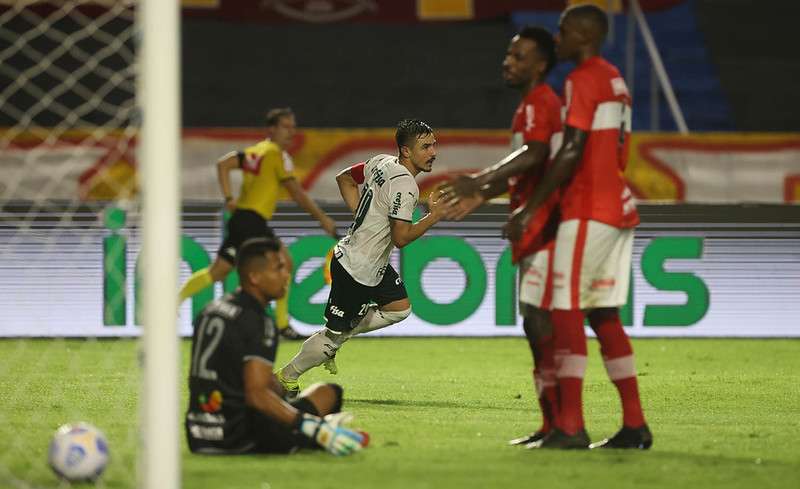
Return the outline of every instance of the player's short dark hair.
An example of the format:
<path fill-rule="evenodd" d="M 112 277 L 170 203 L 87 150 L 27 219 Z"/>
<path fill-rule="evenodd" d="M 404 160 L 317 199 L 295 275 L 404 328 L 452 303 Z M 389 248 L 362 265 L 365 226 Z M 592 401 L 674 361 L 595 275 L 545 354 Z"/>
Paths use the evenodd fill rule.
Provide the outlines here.
<path fill-rule="evenodd" d="M 236 265 L 240 278 L 245 276 L 247 271 L 253 266 L 259 264 L 263 265 L 266 260 L 265 253 L 272 252 L 279 252 L 281 247 L 280 243 L 276 238 L 252 238 L 247 240 L 241 244 L 237 252 Z"/>
<path fill-rule="evenodd" d="M 278 124 L 281 118 L 286 117 L 294 116 L 293 110 L 289 107 L 284 107 L 282 108 L 274 108 L 267 111 L 265 118 L 266 126 L 270 127 L 275 126 Z"/>
<path fill-rule="evenodd" d="M 590 4 L 582 4 L 573 6 L 567 8 L 562 15 L 562 20 L 569 16 L 579 19 L 584 25 L 588 25 L 594 28 L 602 41 L 605 38 L 609 29 L 609 22 L 607 13 L 598 6 Z"/>
<path fill-rule="evenodd" d="M 433 130 L 429 124 L 417 119 L 410 118 L 401 120 L 397 125 L 395 137 L 398 151 L 404 146 L 411 147 L 418 138 L 432 134 Z"/>
<path fill-rule="evenodd" d="M 557 62 L 555 48 L 555 43 L 552 34 L 546 29 L 542 27 L 526 25 L 519 33 L 520 38 L 524 38 L 534 41 L 539 54 L 546 60 L 547 64 L 545 70 L 544 75 L 548 74 L 553 68 Z"/>

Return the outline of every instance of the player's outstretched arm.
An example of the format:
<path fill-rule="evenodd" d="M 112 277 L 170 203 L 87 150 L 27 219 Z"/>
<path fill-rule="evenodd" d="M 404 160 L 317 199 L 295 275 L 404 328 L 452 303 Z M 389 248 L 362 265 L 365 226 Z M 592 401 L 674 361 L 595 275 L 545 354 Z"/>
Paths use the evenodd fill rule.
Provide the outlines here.
<path fill-rule="evenodd" d="M 306 413 L 302 413 L 279 397 L 271 388 L 271 381 L 273 377 L 272 366 L 260 360 L 250 360 L 245 363 L 243 371 L 245 392 L 245 403 L 250 407 L 259 411 L 283 424 L 294 427 L 304 435 L 310 438 L 333 455 L 347 455 L 358 451 L 367 445 L 368 439 L 365 434 L 349 429 L 344 425 L 353 417 L 346 413 L 340 413 L 328 415 L 323 418 Z"/>
<path fill-rule="evenodd" d="M 327 234 L 333 237 L 337 237 L 336 225 L 334 221 L 317 205 L 315 201 L 310 198 L 300 185 L 295 178 L 289 178 L 281 181 L 281 183 L 287 190 L 291 198 L 319 222 Z"/>
<path fill-rule="evenodd" d="M 508 179 L 503 180 L 499 180 L 483 186 L 478 193 L 471 196 L 461 197 L 455 199 L 455 210 L 452 219 L 457 220 L 461 220 L 488 200 L 503 194 L 508 191 Z"/>
<path fill-rule="evenodd" d="M 219 185 L 225 200 L 225 207 L 232 212 L 236 209 L 236 201 L 233 197 L 231 189 L 230 178 L 230 172 L 235 169 L 239 168 L 238 152 L 232 151 L 222 156 L 217 162 L 217 175 Z"/>
<path fill-rule="evenodd" d="M 482 187 L 498 181 L 506 181 L 511 177 L 521 174 L 544 164 L 547 160 L 550 150 L 548 145 L 539 141 L 530 141 L 521 147 L 490 167 L 483 170 L 477 174 L 476 179 L 478 184 Z"/>
<path fill-rule="evenodd" d="M 351 212 L 355 213 L 359 200 L 359 184 L 363 183 L 364 163 L 360 163 L 342 170 L 336 177 L 336 181 L 343 199 Z"/>
<path fill-rule="evenodd" d="M 454 216 L 457 210 L 455 206 L 456 201 L 449 196 L 445 195 L 444 191 L 433 191 L 429 194 L 427 204 L 430 212 L 416 223 L 409 222 L 398 219 L 390 218 L 390 230 L 393 243 L 396 247 L 400 248 L 412 242 L 421 236 L 436 223 L 445 218 L 449 218 Z"/>
<path fill-rule="evenodd" d="M 552 164 L 547 170 L 525 206 L 519 208 L 514 211 L 504 229 L 504 235 L 514 242 L 521 237 L 522 232 L 533 213 L 550 195 L 573 175 L 582 157 L 588 135 L 586 131 L 567 125 L 564 132 L 564 142 L 555 157 Z"/>
<path fill-rule="evenodd" d="M 491 166 L 473 175 L 462 175 L 453 180 L 446 190 L 459 196 L 467 196 L 474 195 L 493 183 L 506 181 L 511 177 L 521 174 L 545 163 L 549 155 L 549 146 L 543 142 L 535 141 L 530 141 Z"/>

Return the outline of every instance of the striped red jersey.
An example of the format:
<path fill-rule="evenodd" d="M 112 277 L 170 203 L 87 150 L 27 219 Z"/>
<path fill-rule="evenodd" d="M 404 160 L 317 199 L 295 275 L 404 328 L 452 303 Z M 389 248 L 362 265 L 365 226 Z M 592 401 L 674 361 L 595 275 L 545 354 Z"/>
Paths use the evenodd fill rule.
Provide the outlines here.
<path fill-rule="evenodd" d="M 619 228 L 633 227 L 640 223 L 635 200 L 622 175 L 627 162 L 631 125 L 631 99 L 625 82 L 617 68 L 601 57 L 596 56 L 586 60 L 570 73 L 566 80 L 564 93 L 566 109 L 565 124 L 589 133 L 581 160 L 573 177 L 562 190 L 561 210 L 562 220 L 579 219 L 595 220 Z"/>
<path fill-rule="evenodd" d="M 549 85 L 542 83 L 535 86 L 519 104 L 512 121 L 512 150 L 516 150 L 527 142 L 537 141 L 550 146 L 550 157 L 554 156 L 562 142 L 561 100 Z M 538 208 L 525 230 L 523 235 L 518 241 L 512 242 L 512 260 L 515 264 L 522 258 L 538 251 L 554 238 L 557 225 L 558 192 L 554 192 L 542 206 Z M 532 194 L 535 187 L 542 178 L 547 165 L 544 165 L 509 179 L 510 207 L 512 211 L 525 204 Z"/>

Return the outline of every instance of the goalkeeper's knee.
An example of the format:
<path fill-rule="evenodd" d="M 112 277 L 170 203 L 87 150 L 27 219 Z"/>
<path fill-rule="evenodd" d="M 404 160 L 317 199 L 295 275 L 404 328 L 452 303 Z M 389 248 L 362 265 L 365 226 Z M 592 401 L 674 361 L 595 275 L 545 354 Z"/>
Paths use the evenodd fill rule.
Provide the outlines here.
<path fill-rule="evenodd" d="M 333 383 L 324 384 L 333 390 L 335 399 L 334 404 L 331 408 L 331 413 L 336 413 L 340 412 L 342 407 L 343 401 L 343 389 L 340 385 Z"/>

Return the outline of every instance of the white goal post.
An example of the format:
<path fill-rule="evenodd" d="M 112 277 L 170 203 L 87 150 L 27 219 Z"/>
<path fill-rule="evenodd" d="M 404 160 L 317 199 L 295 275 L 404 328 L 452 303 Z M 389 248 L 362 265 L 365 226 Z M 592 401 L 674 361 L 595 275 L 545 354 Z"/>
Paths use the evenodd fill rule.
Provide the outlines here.
<path fill-rule="evenodd" d="M 180 488 L 181 406 L 178 294 L 180 212 L 180 0 L 0 0 L 0 270 L 0 293 L 8 305 L 0 329 L 0 377 L 13 392 L 7 392 L 8 409 L 0 409 L 0 438 L 12 441 L 0 451 L 0 487 L 34 488 L 52 484 L 55 479 L 41 459 L 57 426 L 79 420 L 94 423 L 108 435 L 111 462 L 103 475 L 110 485 L 151 489 Z M 45 382 L 32 413 L 28 402 L 40 372 L 61 381 Z M 105 376 L 111 367 L 125 374 Z M 97 341 L 118 336 L 125 341 Z"/>
<path fill-rule="evenodd" d="M 144 366 L 142 410 L 142 434 L 140 486 L 145 489 L 177 489 L 180 485 L 179 463 L 178 420 L 179 393 L 178 376 L 180 355 L 176 322 L 180 224 L 179 217 L 180 198 L 178 180 L 180 164 L 180 127 L 179 38 L 180 0 L 141 0 L 140 19 L 142 34 L 139 80 L 140 103 L 143 111 L 140 152 L 142 168 L 143 228 L 143 304 Z"/>

